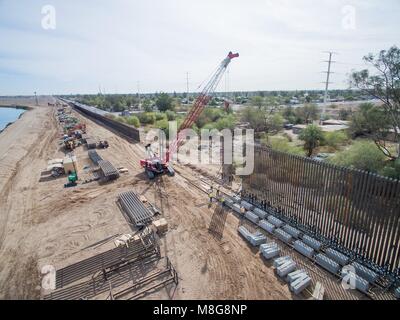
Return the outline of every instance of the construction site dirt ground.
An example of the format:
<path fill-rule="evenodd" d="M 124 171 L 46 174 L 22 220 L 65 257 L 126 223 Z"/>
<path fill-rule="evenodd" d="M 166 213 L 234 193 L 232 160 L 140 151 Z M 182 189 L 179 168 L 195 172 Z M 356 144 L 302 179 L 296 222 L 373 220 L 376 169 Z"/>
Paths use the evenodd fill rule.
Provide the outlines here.
<path fill-rule="evenodd" d="M 163 256 L 168 256 L 179 275 L 179 286 L 174 290 L 162 289 L 145 298 L 152 299 L 264 299 L 284 300 L 305 298 L 292 295 L 286 283 L 278 279 L 272 267 L 261 259 L 257 250 L 250 248 L 236 231 L 242 220 L 231 213 L 226 214 L 219 229 L 219 235 L 208 232 L 216 207 L 209 208 L 207 195 L 195 186 L 201 183 L 198 173 L 188 167 L 178 166 L 176 177 L 163 176 L 154 181 L 148 181 L 138 161 L 146 155 L 142 144 L 132 144 L 114 133 L 74 112 L 87 123 L 87 134 L 93 138 L 109 141 L 110 148 L 97 151 L 102 158 L 109 161 L 116 167 L 124 167 L 130 170 L 115 181 L 105 184 L 94 182 L 79 185 L 74 188 L 63 188 L 68 178 L 47 179 L 43 176 L 48 160 L 63 157 L 64 151 L 59 143 L 60 129 L 55 117 L 55 109 L 44 104 L 27 112 L 0 135 L 0 299 L 41 299 L 40 270 L 44 265 L 53 265 L 58 269 L 112 248 L 114 236 L 132 232 L 116 202 L 120 192 L 132 190 L 144 196 L 153 204 L 159 208 L 169 224 L 169 231 L 161 240 L 161 251 Z M 80 168 L 90 163 L 85 147 L 81 146 L 75 150 Z"/>

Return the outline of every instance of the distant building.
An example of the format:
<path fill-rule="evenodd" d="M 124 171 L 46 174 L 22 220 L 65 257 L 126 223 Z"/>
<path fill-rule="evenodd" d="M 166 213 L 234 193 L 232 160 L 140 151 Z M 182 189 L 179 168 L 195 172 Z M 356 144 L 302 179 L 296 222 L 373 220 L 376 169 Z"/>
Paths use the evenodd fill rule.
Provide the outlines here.
<path fill-rule="evenodd" d="M 301 134 L 301 132 L 309 125 L 296 125 L 292 127 L 292 130 L 293 134 Z"/>

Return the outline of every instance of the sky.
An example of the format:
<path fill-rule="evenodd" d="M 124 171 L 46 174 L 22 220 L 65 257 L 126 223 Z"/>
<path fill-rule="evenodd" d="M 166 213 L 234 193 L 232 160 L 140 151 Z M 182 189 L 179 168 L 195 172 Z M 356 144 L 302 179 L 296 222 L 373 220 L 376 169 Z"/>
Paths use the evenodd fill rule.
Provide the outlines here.
<path fill-rule="evenodd" d="M 348 89 L 348 74 L 354 69 L 364 69 L 363 56 L 371 52 L 375 53 L 395 45 L 400 46 L 400 0 L 250 0 L 146 0 L 71 0 L 67 1 L 55 0 L 0 0 L 0 95 L 32 95 L 35 90 L 39 94 L 103 93 L 123 93 L 186 92 L 186 74 L 189 73 L 189 87 L 191 92 L 200 91 L 203 82 L 230 51 L 239 52 L 240 58 L 232 62 L 227 73 L 218 87 L 218 91 L 299 90 L 324 89 L 327 55 L 326 51 L 335 51 L 331 89 Z"/>

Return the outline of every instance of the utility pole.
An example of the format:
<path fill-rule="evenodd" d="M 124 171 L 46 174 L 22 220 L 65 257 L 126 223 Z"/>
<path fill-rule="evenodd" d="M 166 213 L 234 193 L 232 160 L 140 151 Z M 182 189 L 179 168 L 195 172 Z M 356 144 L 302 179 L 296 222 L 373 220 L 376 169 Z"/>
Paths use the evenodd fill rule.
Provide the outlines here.
<path fill-rule="evenodd" d="M 140 89 L 140 81 L 137 81 L 137 92 L 138 98 L 139 102 L 138 100 L 138 106 L 140 110 L 141 107 L 140 102 L 141 104 Z"/>
<path fill-rule="evenodd" d="M 189 72 L 186 72 L 186 83 L 187 87 L 186 89 L 187 95 L 186 99 L 188 104 L 189 104 Z"/>
<path fill-rule="evenodd" d="M 331 65 L 336 61 L 332 61 L 332 57 L 335 52 L 329 52 L 325 52 L 329 54 L 329 60 L 324 62 L 328 63 L 328 71 L 323 73 L 327 73 L 327 76 L 325 84 L 325 90 L 323 108 L 323 113 L 322 111 L 320 122 L 321 120 L 321 126 L 325 116 L 327 105 L 328 95 L 330 80 L 330 75 L 334 72 L 331 72 Z"/>
<path fill-rule="evenodd" d="M 37 93 L 35 90 L 34 95 L 35 93 L 35 98 L 36 106 L 40 105 L 38 103 Z"/>

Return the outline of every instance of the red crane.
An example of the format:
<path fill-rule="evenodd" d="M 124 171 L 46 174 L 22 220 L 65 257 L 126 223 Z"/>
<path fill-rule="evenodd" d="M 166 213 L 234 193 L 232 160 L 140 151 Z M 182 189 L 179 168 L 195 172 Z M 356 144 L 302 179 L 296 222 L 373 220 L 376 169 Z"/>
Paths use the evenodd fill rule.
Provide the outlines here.
<path fill-rule="evenodd" d="M 147 175 L 150 179 L 154 179 L 156 175 L 166 173 L 170 175 L 174 175 L 174 170 L 169 164 L 171 157 L 178 149 L 180 145 L 186 138 L 184 130 L 192 127 L 195 122 L 211 99 L 212 95 L 226 70 L 232 59 L 240 57 L 238 53 L 234 54 L 229 52 L 228 56 L 222 61 L 200 94 L 195 101 L 193 106 L 187 115 L 185 119 L 179 128 L 177 138 L 173 141 L 170 144 L 169 150 L 167 151 L 164 159 L 162 159 L 152 152 L 151 145 L 147 145 L 146 147 L 149 157 L 143 160 L 140 160 L 140 164 L 145 170 Z"/>

